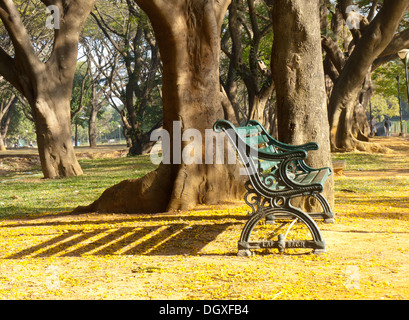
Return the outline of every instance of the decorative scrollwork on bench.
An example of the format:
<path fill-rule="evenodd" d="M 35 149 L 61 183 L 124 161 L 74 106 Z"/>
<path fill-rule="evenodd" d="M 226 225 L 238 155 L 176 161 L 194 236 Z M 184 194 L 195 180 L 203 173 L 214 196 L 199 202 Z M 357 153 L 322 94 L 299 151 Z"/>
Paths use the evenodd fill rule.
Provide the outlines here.
<path fill-rule="evenodd" d="M 269 201 L 258 193 L 256 191 L 249 180 L 245 183 L 245 187 L 247 191 L 244 197 L 244 199 L 246 203 L 251 209 L 252 211 L 248 213 L 251 215 L 255 214 L 260 210 L 265 207 L 269 206 Z"/>

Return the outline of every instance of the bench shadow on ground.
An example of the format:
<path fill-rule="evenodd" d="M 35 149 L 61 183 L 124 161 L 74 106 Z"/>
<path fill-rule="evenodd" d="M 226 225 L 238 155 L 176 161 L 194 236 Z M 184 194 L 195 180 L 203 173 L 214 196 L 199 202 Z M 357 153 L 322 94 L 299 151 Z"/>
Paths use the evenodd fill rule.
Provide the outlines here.
<path fill-rule="evenodd" d="M 213 241 L 229 228 L 236 228 L 237 240 L 242 226 L 248 218 L 243 215 L 231 215 L 190 216 L 179 219 L 175 216 L 157 216 L 128 218 L 109 219 L 107 228 L 107 221 L 82 219 L 62 221 L 58 219 L 48 219 L 46 220 L 33 218 L 17 224 L 0 226 L 3 228 L 30 227 L 30 235 L 40 237 L 44 235 L 44 227 L 58 227 L 59 232 L 55 232 L 55 236 L 50 237 L 39 243 L 22 249 L 5 257 L 6 259 L 39 258 L 56 256 L 67 257 L 118 255 L 202 255 L 201 250 Z M 230 249 L 232 253 L 226 251 L 220 254 L 226 255 L 235 254 L 235 247 Z M 139 227 L 137 222 L 148 222 L 149 226 L 142 223 Z M 63 217 L 68 214 L 60 214 L 59 217 Z M 124 226 L 128 221 L 130 226 Z"/>

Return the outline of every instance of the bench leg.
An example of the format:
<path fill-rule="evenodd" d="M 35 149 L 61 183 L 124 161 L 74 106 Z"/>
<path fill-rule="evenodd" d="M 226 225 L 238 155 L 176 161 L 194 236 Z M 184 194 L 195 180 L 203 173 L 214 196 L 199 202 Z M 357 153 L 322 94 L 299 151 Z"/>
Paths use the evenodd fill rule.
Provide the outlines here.
<path fill-rule="evenodd" d="M 322 194 L 317 194 L 313 196 L 318 200 L 321 205 L 323 209 L 323 214 L 324 222 L 327 223 L 333 223 L 335 222 L 334 217 L 334 215 L 328 202 Z"/>
<path fill-rule="evenodd" d="M 247 257 L 252 255 L 252 250 L 259 249 L 277 249 L 281 253 L 288 252 L 293 249 L 298 251 L 311 252 L 311 248 L 315 254 L 317 254 L 325 252 L 325 243 L 318 227 L 311 217 L 296 208 L 273 208 L 269 207 L 254 215 L 248 220 L 243 229 L 238 245 L 238 255 Z M 267 216 L 277 217 L 274 222 L 265 220 Z M 286 219 L 280 219 L 280 216 L 286 216 Z M 293 218 L 288 219 L 289 215 Z"/>
<path fill-rule="evenodd" d="M 320 203 L 320 207 L 321 205 L 323 211 L 321 212 L 315 212 L 311 213 L 309 212 L 307 213 L 312 219 L 317 220 L 323 219 L 324 223 L 333 223 L 335 222 L 334 217 L 334 215 L 328 202 L 322 195 L 323 194 L 314 194 L 309 196 L 316 198 L 315 199 Z"/>
<path fill-rule="evenodd" d="M 237 256 L 242 257 L 250 257 L 254 255 L 254 254 L 251 250 L 247 249 L 239 249 L 237 255 Z"/>

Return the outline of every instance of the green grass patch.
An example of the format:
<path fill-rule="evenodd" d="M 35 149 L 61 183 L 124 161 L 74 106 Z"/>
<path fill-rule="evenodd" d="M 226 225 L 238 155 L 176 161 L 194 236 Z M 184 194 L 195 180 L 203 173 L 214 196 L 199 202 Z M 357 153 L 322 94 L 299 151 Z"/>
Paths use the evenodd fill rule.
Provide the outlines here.
<path fill-rule="evenodd" d="M 388 160 L 385 163 L 385 156 L 381 154 L 354 153 L 333 153 L 332 156 L 333 161 L 340 160 L 347 160 L 347 165 L 346 170 L 358 171 L 367 170 L 386 170 L 389 166 Z"/>
<path fill-rule="evenodd" d="M 83 176 L 61 179 L 41 179 L 42 175 L 37 171 L 33 171 L 34 174 L 20 173 L 14 173 L 2 178 L 0 181 L 1 192 L 0 197 L 0 218 L 5 217 L 52 212 L 59 212 L 70 211 L 80 205 L 87 205 L 98 198 L 105 189 L 126 179 L 132 179 L 139 178 L 157 167 L 150 162 L 149 156 L 141 156 L 137 157 L 128 157 L 109 159 L 105 159 L 79 160 L 84 172 Z"/>

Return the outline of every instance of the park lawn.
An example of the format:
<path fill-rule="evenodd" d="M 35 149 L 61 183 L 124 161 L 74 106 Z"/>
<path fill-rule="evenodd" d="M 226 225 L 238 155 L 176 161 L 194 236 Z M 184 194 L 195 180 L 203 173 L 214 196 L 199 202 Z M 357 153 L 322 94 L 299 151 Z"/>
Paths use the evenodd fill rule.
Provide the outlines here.
<path fill-rule="evenodd" d="M 333 154 L 334 160 L 347 159 L 347 167 L 343 176 L 335 176 L 335 225 L 318 222 L 327 246 L 327 253 L 320 255 L 281 255 L 274 251 L 270 254 L 258 254 L 250 258 L 236 257 L 237 241 L 246 218 L 247 209 L 243 202 L 227 203 L 217 207 L 201 207 L 193 211 L 146 215 L 93 214 L 79 215 L 68 214 L 75 206 L 88 204 L 97 198 L 105 188 L 126 178 L 136 178 L 153 169 L 148 157 L 80 160 L 85 173 L 82 177 L 48 181 L 37 176 L 18 173 L 5 177 L 0 184 L 1 192 L 0 219 L 0 298 L 7 299 L 409 299 L 409 168 L 409 141 L 397 138 L 386 140 L 396 151 L 387 155 L 359 153 Z"/>
<path fill-rule="evenodd" d="M 107 188 L 123 180 L 141 177 L 156 167 L 150 161 L 149 156 L 134 157 L 105 158 L 95 159 L 83 159 L 79 160 L 84 172 L 82 176 L 63 179 L 53 179 L 49 180 L 41 179 L 42 175 L 40 167 L 34 167 L 30 172 L 15 172 L 0 180 L 1 195 L 0 198 L 0 218 L 5 217 L 54 212 L 72 211 L 77 206 L 89 204 L 92 199 L 97 199 L 102 192 Z"/>

